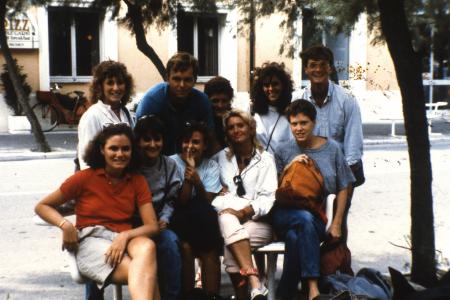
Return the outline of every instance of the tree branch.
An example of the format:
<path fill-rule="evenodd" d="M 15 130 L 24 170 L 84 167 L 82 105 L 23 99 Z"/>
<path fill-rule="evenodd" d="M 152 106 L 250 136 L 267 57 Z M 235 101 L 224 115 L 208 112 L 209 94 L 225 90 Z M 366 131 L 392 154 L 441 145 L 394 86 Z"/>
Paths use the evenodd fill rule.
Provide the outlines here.
<path fill-rule="evenodd" d="M 166 81 L 166 70 L 164 65 L 156 52 L 148 43 L 146 39 L 145 31 L 144 26 L 144 20 L 143 20 L 141 8 L 137 6 L 128 0 L 123 0 L 126 4 L 128 9 L 127 14 L 132 22 L 137 48 L 146 56 L 150 59 L 155 66 L 162 78 Z"/>

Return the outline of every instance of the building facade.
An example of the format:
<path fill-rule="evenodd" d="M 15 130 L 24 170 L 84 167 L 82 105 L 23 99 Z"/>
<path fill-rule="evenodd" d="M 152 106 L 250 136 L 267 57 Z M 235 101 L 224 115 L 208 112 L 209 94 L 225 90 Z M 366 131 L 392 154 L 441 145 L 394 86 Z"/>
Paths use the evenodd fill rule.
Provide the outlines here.
<path fill-rule="evenodd" d="M 317 29 L 309 12 L 305 11 L 296 26 L 297 43 L 294 48 L 295 56 L 291 58 L 279 53 L 280 46 L 286 44 L 283 31 L 278 27 L 283 17 L 275 14 L 269 18 L 257 19 L 255 26 L 255 51 L 251 51 L 247 32 L 239 31 L 239 11 L 235 8 L 219 7 L 216 14 L 199 14 L 186 9 L 177 16 L 176 25 L 159 29 L 151 27 L 147 31 L 147 41 L 154 49 L 164 63 L 178 50 L 188 51 L 199 59 L 200 70 L 197 84 L 201 90 L 203 83 L 213 76 L 220 75 L 229 79 L 237 94 L 235 105 L 243 107 L 248 103 L 248 93 L 250 85 L 250 61 L 252 56 L 256 67 L 267 61 L 283 62 L 291 73 L 297 89 L 308 83 L 302 72 L 300 53 L 301 49 L 313 44 L 322 43 L 330 47 L 334 51 L 340 80 L 352 90 L 362 102 L 363 117 L 372 110 L 372 99 L 378 99 L 378 95 L 386 95 L 387 89 L 392 94 L 392 101 L 399 101 L 399 94 L 391 59 L 385 46 L 374 46 L 370 44 L 371 37 L 368 33 L 365 17 L 361 17 L 350 36 L 340 35 L 336 36 Z M 90 9 L 88 4 L 69 7 L 56 4 L 45 7 L 33 7 L 19 16 L 7 21 L 9 44 L 13 54 L 27 75 L 27 80 L 32 88 L 31 102 L 35 102 L 34 92 L 38 90 L 49 90 L 53 83 L 62 86 L 62 92 L 77 90 L 88 91 L 92 67 L 102 60 L 110 59 L 121 61 L 127 66 L 135 81 L 136 89 L 135 102 L 151 86 L 161 81 L 161 77 L 149 59 L 142 54 L 136 47 L 135 37 L 124 27 L 111 19 L 111 12 Z M 0 100 L 0 133 L 8 130 L 7 117 L 10 113 L 4 102 Z M 448 88 L 450 78 L 446 76 L 441 83 L 444 88 Z M 427 77 L 428 86 L 434 82 Z M 434 75 L 432 70 L 427 73 L 429 77 Z M 429 88 L 431 98 L 433 95 L 433 88 Z M 4 61 L 0 55 L 0 63 Z M 431 70 L 434 65 L 430 63 Z"/>

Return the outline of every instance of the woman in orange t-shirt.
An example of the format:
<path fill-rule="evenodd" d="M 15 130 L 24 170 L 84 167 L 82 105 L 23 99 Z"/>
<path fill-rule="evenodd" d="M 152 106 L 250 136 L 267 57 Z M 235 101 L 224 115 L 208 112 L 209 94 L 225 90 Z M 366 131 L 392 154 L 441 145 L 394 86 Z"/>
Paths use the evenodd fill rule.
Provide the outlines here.
<path fill-rule="evenodd" d="M 62 248 L 75 253 L 78 269 L 82 275 L 91 279 L 102 289 L 109 283 L 128 283 L 131 299 L 152 299 L 156 282 L 156 248 L 150 237 L 158 233 L 158 228 L 150 191 L 144 177 L 137 173 L 138 165 L 137 149 L 133 143 L 131 128 L 123 123 L 105 127 L 89 145 L 85 158 L 90 168 L 78 172 L 70 177 L 55 191 L 39 202 L 35 209 L 36 213 L 45 221 L 61 228 L 63 232 L 63 243 Z M 54 208 L 71 199 L 76 199 L 75 211 L 76 215 L 76 226 L 66 219 Z M 144 225 L 133 229 L 130 221 L 137 206 Z"/>

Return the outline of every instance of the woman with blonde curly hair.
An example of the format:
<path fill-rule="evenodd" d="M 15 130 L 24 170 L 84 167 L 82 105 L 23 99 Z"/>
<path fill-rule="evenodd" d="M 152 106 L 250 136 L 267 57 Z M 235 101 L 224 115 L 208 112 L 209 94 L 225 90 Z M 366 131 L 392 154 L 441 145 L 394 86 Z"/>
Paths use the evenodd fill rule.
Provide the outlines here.
<path fill-rule="evenodd" d="M 229 274 L 235 289 L 237 299 L 248 299 L 247 287 L 251 286 L 250 299 L 265 299 L 269 291 L 262 284 L 259 277 L 259 273 L 252 260 L 252 248 L 263 246 L 271 241 L 272 231 L 270 225 L 263 220 L 273 206 L 277 184 L 277 177 L 274 159 L 270 153 L 263 150 L 256 138 L 256 122 L 249 114 L 238 110 L 232 110 L 224 115 L 223 121 L 228 147 L 214 156 L 220 167 L 220 178 L 226 192 L 215 198 L 212 204 L 218 211 L 220 229 L 225 242 L 224 259 L 226 270 Z"/>
<path fill-rule="evenodd" d="M 81 169 L 88 168 L 83 158 L 87 146 L 96 134 L 101 131 L 105 124 L 126 123 L 133 127 L 133 121 L 130 116 L 129 112 L 125 106 L 131 100 L 131 96 L 134 92 L 134 85 L 132 77 L 128 72 L 126 66 L 122 63 L 110 60 L 99 63 L 93 70 L 93 78 L 90 87 L 90 98 L 89 100 L 91 105 L 81 118 L 78 127 L 78 159 Z"/>

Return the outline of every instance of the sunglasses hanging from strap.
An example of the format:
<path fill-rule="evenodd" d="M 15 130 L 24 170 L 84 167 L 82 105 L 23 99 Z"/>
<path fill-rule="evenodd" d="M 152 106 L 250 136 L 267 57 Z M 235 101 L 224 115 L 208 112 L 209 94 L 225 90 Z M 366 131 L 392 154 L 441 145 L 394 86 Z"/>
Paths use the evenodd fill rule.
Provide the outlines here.
<path fill-rule="evenodd" d="M 246 192 L 246 191 L 243 184 L 243 176 L 252 168 L 257 164 L 260 162 L 261 158 L 262 157 L 258 156 L 258 160 L 253 164 L 251 165 L 242 172 L 240 170 L 237 175 L 233 177 L 233 181 L 237 188 L 236 192 L 239 197 L 245 196 Z M 246 166 L 246 167 L 250 164 L 251 160 L 256 154 L 256 150 L 254 147 L 250 160 Z M 238 160 L 238 156 L 236 156 L 236 160 Z"/>

